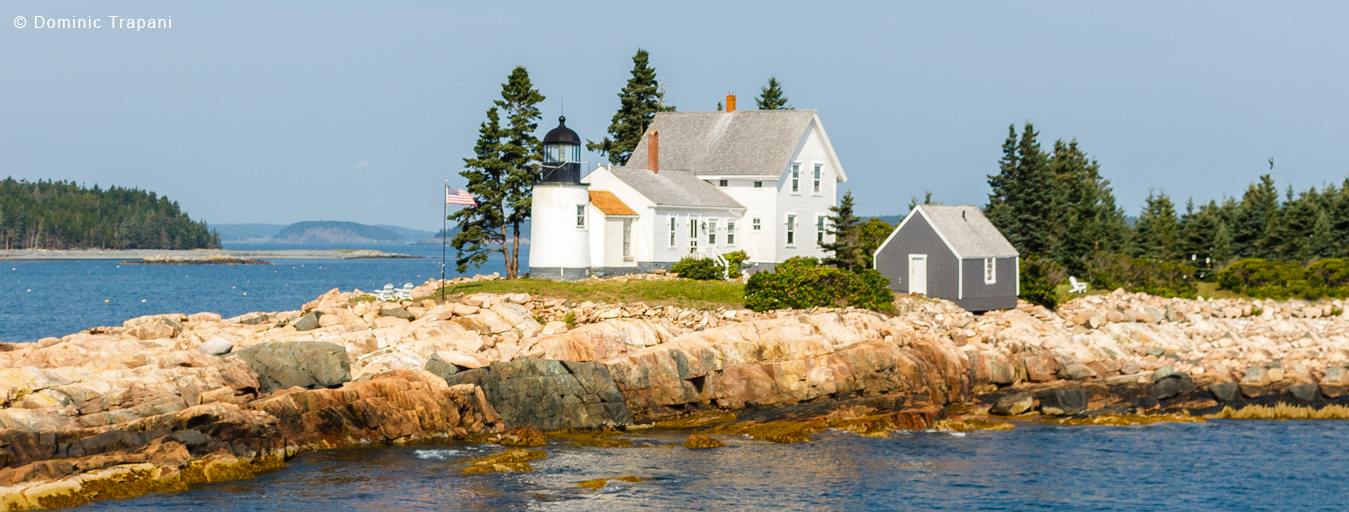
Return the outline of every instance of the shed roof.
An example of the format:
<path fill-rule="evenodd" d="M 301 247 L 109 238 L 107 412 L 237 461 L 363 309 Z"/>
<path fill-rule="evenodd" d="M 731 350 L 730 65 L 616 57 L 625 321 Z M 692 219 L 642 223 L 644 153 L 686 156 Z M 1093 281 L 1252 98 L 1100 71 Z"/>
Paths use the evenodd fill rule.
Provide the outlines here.
<path fill-rule="evenodd" d="M 918 205 L 914 211 L 922 214 L 952 250 L 962 259 L 1002 257 L 1016 257 L 1020 254 L 1001 233 L 982 213 L 977 207 L 968 205 Z M 912 212 L 901 224 L 908 222 L 913 216 Z"/>
<path fill-rule="evenodd" d="M 697 112 L 663 112 L 656 115 L 649 130 L 659 131 L 659 144 L 660 168 L 692 171 L 701 175 L 778 175 L 783 172 L 815 115 L 816 110 L 777 110 L 773 111 Z M 630 157 L 628 162 L 646 162 L 648 137 L 644 135 Z"/>
<path fill-rule="evenodd" d="M 657 174 L 645 169 L 612 165 L 609 170 L 613 175 L 657 205 L 666 206 L 737 208 L 745 207 L 716 187 L 698 178 L 692 172 L 677 170 L 661 170 Z"/>
<path fill-rule="evenodd" d="M 590 203 L 606 215 L 630 215 L 634 216 L 638 214 L 629 207 L 610 191 L 596 190 L 591 190 L 589 193 Z"/>

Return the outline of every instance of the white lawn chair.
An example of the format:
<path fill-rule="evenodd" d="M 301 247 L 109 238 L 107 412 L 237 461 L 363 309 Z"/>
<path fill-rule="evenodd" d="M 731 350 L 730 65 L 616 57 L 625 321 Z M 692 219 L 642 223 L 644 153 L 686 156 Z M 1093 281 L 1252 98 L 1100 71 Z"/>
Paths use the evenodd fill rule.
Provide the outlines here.
<path fill-rule="evenodd" d="M 411 283 L 405 283 L 404 288 L 395 291 L 395 297 L 400 300 L 413 300 L 412 292 L 415 286 Z"/>
<path fill-rule="evenodd" d="M 1087 292 L 1088 288 L 1087 283 L 1079 281 L 1074 277 L 1070 276 L 1069 279 L 1071 286 L 1069 293 L 1083 293 Z"/>
<path fill-rule="evenodd" d="M 394 300 L 394 296 L 395 292 L 392 284 L 386 284 L 382 290 L 377 290 L 374 292 L 377 300 L 384 301 L 389 301 Z"/>

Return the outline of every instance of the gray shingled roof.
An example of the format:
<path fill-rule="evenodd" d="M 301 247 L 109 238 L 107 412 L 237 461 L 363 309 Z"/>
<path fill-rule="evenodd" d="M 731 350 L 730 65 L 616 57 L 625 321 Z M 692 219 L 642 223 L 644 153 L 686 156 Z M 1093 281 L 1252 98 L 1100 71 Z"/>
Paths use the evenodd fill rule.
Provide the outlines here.
<path fill-rule="evenodd" d="M 744 208 L 742 205 L 716 187 L 698 178 L 692 172 L 675 170 L 662 170 L 656 174 L 648 170 L 630 167 L 613 166 L 609 168 L 612 174 L 658 205 L 669 206 Z"/>
<path fill-rule="evenodd" d="M 1017 251 L 991 222 L 974 206 L 918 205 L 933 226 L 962 258 L 983 258 L 1020 256 Z"/>
<path fill-rule="evenodd" d="M 649 129 L 659 131 L 660 169 L 690 170 L 700 175 L 779 175 L 785 170 L 801 139 L 815 114 L 816 110 L 781 110 L 775 111 L 697 112 L 673 112 L 657 113 Z M 647 138 L 645 134 L 627 162 L 645 167 L 647 160 Z"/>

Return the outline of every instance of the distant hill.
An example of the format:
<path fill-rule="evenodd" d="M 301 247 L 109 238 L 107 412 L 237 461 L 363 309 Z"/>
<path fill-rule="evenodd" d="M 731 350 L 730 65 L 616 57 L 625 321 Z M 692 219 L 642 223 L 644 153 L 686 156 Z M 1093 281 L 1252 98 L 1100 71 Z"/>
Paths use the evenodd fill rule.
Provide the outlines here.
<path fill-rule="evenodd" d="M 377 227 L 385 229 L 399 234 L 403 236 L 405 240 L 410 242 L 422 240 L 436 236 L 436 232 L 389 225 L 374 225 Z"/>
<path fill-rule="evenodd" d="M 287 226 L 275 234 L 272 241 L 290 243 L 397 243 L 406 241 L 403 235 L 384 228 L 351 222 L 333 221 L 304 221 Z"/>
<path fill-rule="evenodd" d="M 212 226 L 220 235 L 222 241 L 270 241 L 276 233 L 288 226 L 279 224 L 243 223 L 245 224 L 220 224 Z"/>
<path fill-rule="evenodd" d="M 191 220 L 176 202 L 155 193 L 134 188 L 111 187 L 104 189 L 96 185 L 89 189 L 74 182 L 44 181 L 30 182 L 8 178 L 0 182 L 0 249 L 69 249 L 92 248 L 127 249 L 191 249 L 220 247 L 220 238 L 203 222 Z"/>
<path fill-rule="evenodd" d="M 865 222 L 872 218 L 876 218 L 893 225 L 895 225 L 902 221 L 905 215 L 884 215 L 882 216 L 862 216 L 861 219 L 864 223 Z"/>

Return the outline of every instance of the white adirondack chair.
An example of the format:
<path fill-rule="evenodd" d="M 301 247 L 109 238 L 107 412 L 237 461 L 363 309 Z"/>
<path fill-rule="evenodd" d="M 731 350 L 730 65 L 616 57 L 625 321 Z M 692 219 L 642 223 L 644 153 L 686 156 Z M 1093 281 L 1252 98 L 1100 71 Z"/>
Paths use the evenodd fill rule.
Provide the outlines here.
<path fill-rule="evenodd" d="M 403 288 L 395 291 L 395 298 L 402 300 L 413 300 L 412 292 L 415 286 L 411 283 L 405 283 Z"/>
<path fill-rule="evenodd" d="M 390 301 L 394 299 L 394 288 L 392 284 L 386 284 L 382 290 L 377 290 L 374 292 L 377 300 L 384 301 Z"/>
<path fill-rule="evenodd" d="M 1074 277 L 1070 276 L 1069 279 L 1071 286 L 1069 293 L 1085 293 L 1088 289 L 1087 283 L 1079 281 Z"/>

